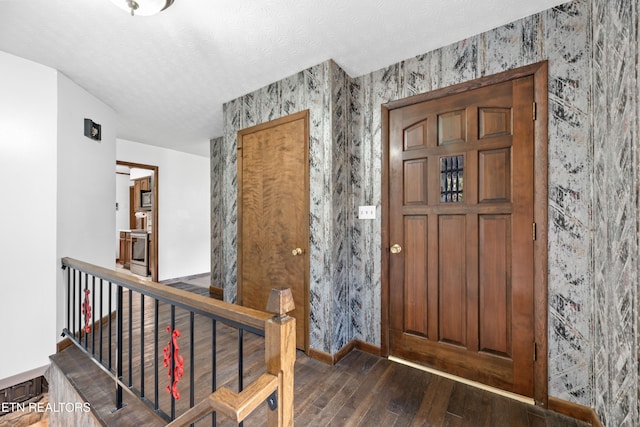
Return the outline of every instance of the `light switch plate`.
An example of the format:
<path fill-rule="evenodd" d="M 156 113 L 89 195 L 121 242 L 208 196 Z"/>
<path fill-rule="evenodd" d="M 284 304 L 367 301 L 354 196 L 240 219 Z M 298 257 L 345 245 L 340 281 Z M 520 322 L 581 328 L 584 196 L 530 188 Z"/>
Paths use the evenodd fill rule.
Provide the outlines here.
<path fill-rule="evenodd" d="M 361 219 L 375 219 L 376 215 L 376 206 L 359 206 L 358 218 Z"/>

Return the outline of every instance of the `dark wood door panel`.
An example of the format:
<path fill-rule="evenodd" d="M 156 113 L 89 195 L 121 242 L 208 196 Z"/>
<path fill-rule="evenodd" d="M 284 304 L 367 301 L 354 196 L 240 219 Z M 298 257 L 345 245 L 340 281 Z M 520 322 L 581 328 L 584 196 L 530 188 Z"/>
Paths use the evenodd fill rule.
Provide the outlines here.
<path fill-rule="evenodd" d="M 511 186 L 511 149 L 507 147 L 498 149 L 479 151 L 479 158 L 478 185 L 479 199 L 479 203 L 489 203 L 510 202 Z"/>
<path fill-rule="evenodd" d="M 420 335 L 428 336 L 428 314 L 429 306 L 427 257 L 428 247 L 428 216 L 407 216 L 404 218 L 405 224 L 405 250 L 406 254 L 405 273 L 407 279 L 405 283 L 404 301 L 401 302 L 404 307 L 404 330 Z"/>
<path fill-rule="evenodd" d="M 507 357 L 512 357 L 511 342 L 511 274 L 510 270 L 511 260 L 510 236 L 511 230 L 510 215 L 482 215 L 479 219 L 479 243 L 478 247 L 479 261 L 479 320 L 478 324 L 479 336 L 479 350 Z"/>
<path fill-rule="evenodd" d="M 532 107 L 533 103 L 533 78 L 525 77 L 390 111 L 389 222 L 389 241 L 404 247 L 403 252 L 389 254 L 389 349 L 391 354 L 422 362 L 455 374 L 532 397 L 533 364 L 529 361 L 533 352 L 533 258 L 530 228 L 533 221 Z"/>
<path fill-rule="evenodd" d="M 438 258 L 439 327 L 440 331 L 438 341 L 466 347 L 467 341 L 467 314 L 466 269 L 467 265 L 466 252 L 466 219 L 464 215 L 441 215 L 439 218 L 437 242 L 433 243 L 438 246 L 430 252 Z"/>

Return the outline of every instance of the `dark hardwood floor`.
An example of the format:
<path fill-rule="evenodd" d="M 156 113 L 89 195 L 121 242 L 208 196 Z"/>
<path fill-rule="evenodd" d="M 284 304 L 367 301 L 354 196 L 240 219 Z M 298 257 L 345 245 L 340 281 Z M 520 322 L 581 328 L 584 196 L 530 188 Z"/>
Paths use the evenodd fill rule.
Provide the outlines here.
<path fill-rule="evenodd" d="M 334 366 L 327 365 L 298 352 L 295 370 L 295 424 L 300 426 L 475 426 L 585 427 L 591 425 L 546 410 L 482 390 L 360 351 L 354 350 Z M 137 425 L 146 417 L 138 409 L 130 424 L 125 416 L 112 413 L 115 392 L 104 393 L 104 384 L 109 384 L 109 380 L 97 381 L 97 377 L 105 374 L 92 364 L 77 362 L 86 356 L 71 346 L 56 356 L 68 376 L 73 377 L 75 386 L 86 396 L 99 395 L 102 402 L 91 402 L 92 408 L 106 414 L 103 423 L 116 426 Z M 133 359 L 130 368 L 125 358 L 124 379 L 128 378 L 130 369 L 134 388 L 140 390 L 142 383 L 139 376 L 144 368 L 144 389 L 151 400 L 154 388 L 153 303 L 148 297 L 144 301 L 144 319 L 138 314 L 140 307 L 138 295 L 132 298 L 132 337 Z M 197 314 L 194 318 L 194 372 L 193 379 L 195 390 L 193 400 L 197 403 L 211 393 L 211 321 Z M 218 322 L 216 326 L 217 334 L 217 385 L 237 389 L 237 361 L 238 335 L 236 329 Z M 189 408 L 191 374 L 189 368 L 189 314 L 181 310 L 176 310 L 176 325 L 182 331 L 180 352 L 185 359 L 185 375 L 180 381 L 181 398 L 175 402 L 176 415 Z M 243 339 L 244 347 L 244 387 L 264 372 L 263 338 L 245 332 Z M 159 406 L 168 413 L 171 401 L 165 389 L 168 384 L 167 371 L 162 365 L 162 350 L 169 338 L 163 326 L 159 326 Z M 266 403 L 244 422 L 244 426 L 266 426 Z M 160 325 L 167 325 L 169 310 L 167 304 L 160 304 Z M 128 316 L 125 316 L 124 346 L 128 350 Z M 144 345 L 144 361 L 141 354 L 140 330 L 146 331 Z M 212 416 L 195 423 L 199 426 L 212 425 Z M 216 425 L 231 426 L 236 424 L 218 417 Z M 157 425 L 158 420 L 150 414 L 148 424 Z M 127 313 L 128 298 L 124 298 Z M 132 399 L 125 393 L 127 402 Z"/>
<path fill-rule="evenodd" d="M 209 296 L 209 289 L 201 286 L 185 282 L 176 282 L 170 283 L 168 285 L 175 288 L 185 290 L 185 291 L 195 293 L 199 295 Z"/>
<path fill-rule="evenodd" d="M 536 407 L 381 358 L 355 350 L 333 367 L 329 367 L 303 355 L 298 358 L 296 369 L 296 424 L 303 426 L 494 426 L 590 426 L 585 423 Z"/>

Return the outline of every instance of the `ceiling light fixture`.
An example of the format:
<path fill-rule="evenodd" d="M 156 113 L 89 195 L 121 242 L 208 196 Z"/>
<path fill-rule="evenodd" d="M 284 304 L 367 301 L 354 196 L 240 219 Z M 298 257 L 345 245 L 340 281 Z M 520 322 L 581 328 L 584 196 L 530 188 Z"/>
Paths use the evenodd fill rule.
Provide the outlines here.
<path fill-rule="evenodd" d="M 166 9 L 173 4 L 174 0 L 111 0 L 112 3 L 122 9 L 130 12 L 132 16 L 136 15 L 143 16 L 150 16 L 158 13 Z"/>

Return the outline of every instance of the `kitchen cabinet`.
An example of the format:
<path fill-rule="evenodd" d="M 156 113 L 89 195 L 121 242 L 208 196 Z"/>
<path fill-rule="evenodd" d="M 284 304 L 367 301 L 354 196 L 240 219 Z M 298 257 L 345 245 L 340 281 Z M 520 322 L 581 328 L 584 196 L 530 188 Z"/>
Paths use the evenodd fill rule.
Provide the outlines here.
<path fill-rule="evenodd" d="M 146 211 L 151 210 L 151 206 L 143 206 L 141 195 L 141 191 L 151 191 L 151 177 L 142 177 L 134 180 L 134 211 Z"/>
<path fill-rule="evenodd" d="M 130 251 L 131 243 L 131 236 L 130 232 L 126 231 L 120 231 L 119 252 L 120 256 L 118 262 L 123 265 L 124 268 L 130 268 L 131 255 Z"/>

